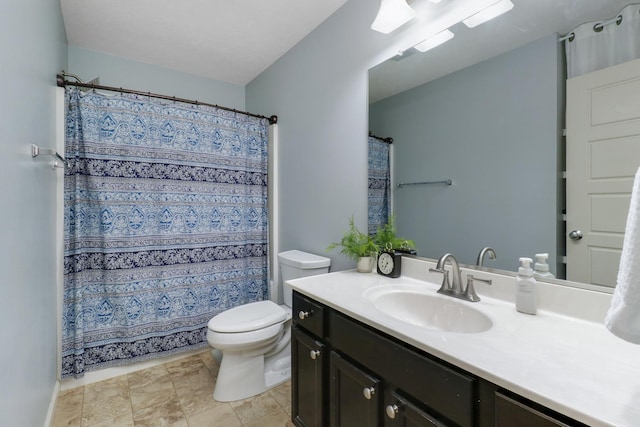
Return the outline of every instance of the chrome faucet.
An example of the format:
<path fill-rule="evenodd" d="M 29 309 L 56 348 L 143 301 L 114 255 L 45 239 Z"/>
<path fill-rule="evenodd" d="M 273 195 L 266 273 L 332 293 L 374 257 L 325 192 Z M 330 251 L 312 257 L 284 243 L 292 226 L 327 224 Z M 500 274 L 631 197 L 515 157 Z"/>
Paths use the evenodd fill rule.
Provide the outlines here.
<path fill-rule="evenodd" d="M 488 253 L 489 259 L 493 260 L 497 258 L 496 254 L 493 248 L 489 247 L 484 247 L 480 252 L 477 258 L 477 262 L 476 263 L 477 266 L 483 266 L 484 256 Z"/>
<path fill-rule="evenodd" d="M 450 253 L 445 253 L 438 261 L 435 269 L 431 269 L 428 271 L 442 273 L 444 277 L 441 287 L 437 292 L 442 294 L 469 301 L 474 302 L 480 301 L 480 299 L 475 291 L 473 284 L 474 281 L 479 281 L 491 285 L 491 280 L 476 278 L 471 275 L 467 275 L 467 284 L 464 290 L 462 288 L 462 284 L 461 273 L 459 265 L 455 257 Z M 445 269 L 447 261 L 451 264 L 453 275 L 451 282 L 449 280 L 449 271 Z"/>

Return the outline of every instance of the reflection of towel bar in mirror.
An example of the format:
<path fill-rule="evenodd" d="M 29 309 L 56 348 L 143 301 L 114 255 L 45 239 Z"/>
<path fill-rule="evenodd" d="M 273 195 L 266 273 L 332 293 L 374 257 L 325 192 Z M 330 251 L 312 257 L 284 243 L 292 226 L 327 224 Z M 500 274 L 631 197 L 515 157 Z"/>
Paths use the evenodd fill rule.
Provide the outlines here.
<path fill-rule="evenodd" d="M 401 188 L 405 186 L 422 185 L 441 184 L 452 185 L 452 181 L 451 179 L 447 179 L 447 180 L 434 181 L 416 182 L 406 183 L 402 183 L 402 182 L 397 185 L 398 188 Z"/>
<path fill-rule="evenodd" d="M 63 168 L 66 164 L 66 159 L 63 157 L 56 151 L 52 149 L 42 148 L 32 143 L 31 148 L 31 154 L 33 158 L 34 158 L 40 155 L 48 155 L 53 157 L 57 160 L 53 164 L 53 168 Z M 61 161 L 63 166 L 58 166 L 58 161 Z"/>

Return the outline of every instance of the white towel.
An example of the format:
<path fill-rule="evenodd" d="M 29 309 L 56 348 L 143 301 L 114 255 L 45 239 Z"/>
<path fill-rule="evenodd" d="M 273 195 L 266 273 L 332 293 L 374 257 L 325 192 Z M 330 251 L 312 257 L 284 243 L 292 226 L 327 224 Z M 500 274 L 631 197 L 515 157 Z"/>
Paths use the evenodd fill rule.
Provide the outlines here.
<path fill-rule="evenodd" d="M 605 325 L 612 333 L 625 340 L 640 345 L 640 168 L 635 177 L 627 220 L 616 287 L 614 291 L 610 307 L 605 320 Z"/>

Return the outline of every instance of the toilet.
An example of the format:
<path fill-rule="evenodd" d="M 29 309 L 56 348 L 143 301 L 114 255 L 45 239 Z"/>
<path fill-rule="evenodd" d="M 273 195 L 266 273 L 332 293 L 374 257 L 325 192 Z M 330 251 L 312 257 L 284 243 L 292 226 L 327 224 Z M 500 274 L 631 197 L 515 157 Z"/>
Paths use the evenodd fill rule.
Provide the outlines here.
<path fill-rule="evenodd" d="M 331 259 L 297 250 L 278 253 L 278 257 L 283 287 L 284 306 L 268 300 L 251 303 L 227 310 L 215 316 L 208 322 L 207 341 L 213 349 L 213 354 L 220 364 L 216 385 L 213 394 L 215 400 L 225 402 L 245 399 L 264 392 L 288 380 L 291 374 L 291 357 L 290 353 L 291 331 L 292 289 L 285 282 L 293 279 L 327 273 Z"/>

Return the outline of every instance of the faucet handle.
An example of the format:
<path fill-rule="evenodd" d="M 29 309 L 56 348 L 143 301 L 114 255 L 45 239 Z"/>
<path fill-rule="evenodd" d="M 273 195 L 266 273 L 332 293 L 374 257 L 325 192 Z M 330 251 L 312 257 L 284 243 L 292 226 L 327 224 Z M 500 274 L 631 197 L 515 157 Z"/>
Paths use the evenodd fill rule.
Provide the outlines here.
<path fill-rule="evenodd" d="M 493 280 L 489 279 L 484 279 L 475 277 L 472 275 L 467 275 L 467 285 L 465 291 L 465 299 L 475 302 L 480 301 L 480 299 L 475 291 L 473 283 L 475 281 L 482 282 L 486 284 L 491 285 Z"/>
<path fill-rule="evenodd" d="M 451 286 L 449 280 L 449 271 L 443 268 L 442 269 L 438 268 L 430 268 L 429 271 L 430 272 L 440 273 L 443 274 L 443 281 L 441 287 L 438 291 L 440 293 L 445 290 L 450 290 Z"/>

